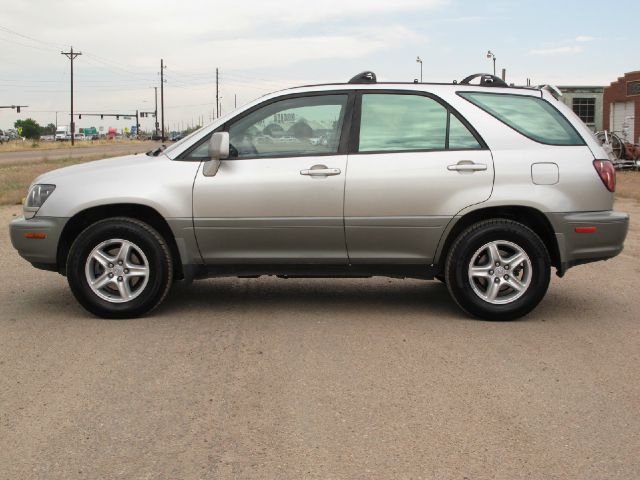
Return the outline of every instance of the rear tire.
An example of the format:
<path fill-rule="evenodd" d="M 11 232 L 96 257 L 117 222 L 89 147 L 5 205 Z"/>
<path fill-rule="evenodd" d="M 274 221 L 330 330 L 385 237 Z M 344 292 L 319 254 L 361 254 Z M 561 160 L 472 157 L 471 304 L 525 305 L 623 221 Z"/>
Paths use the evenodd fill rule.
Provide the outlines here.
<path fill-rule="evenodd" d="M 503 321 L 516 319 L 525 315 L 535 308 L 545 295 L 550 281 L 550 257 L 545 245 L 537 234 L 523 224 L 508 219 L 493 219 L 479 222 L 469 227 L 459 235 L 449 252 L 445 266 L 445 277 L 448 290 L 458 305 L 469 314 L 483 319 Z"/>
<path fill-rule="evenodd" d="M 167 295 L 172 284 L 173 270 L 170 249 L 161 235 L 149 225 L 136 219 L 125 217 L 117 217 L 99 221 L 91 225 L 78 235 L 69 252 L 66 268 L 68 282 L 72 292 L 78 301 L 86 310 L 100 317 L 116 319 L 137 317 L 146 314 L 158 306 Z"/>

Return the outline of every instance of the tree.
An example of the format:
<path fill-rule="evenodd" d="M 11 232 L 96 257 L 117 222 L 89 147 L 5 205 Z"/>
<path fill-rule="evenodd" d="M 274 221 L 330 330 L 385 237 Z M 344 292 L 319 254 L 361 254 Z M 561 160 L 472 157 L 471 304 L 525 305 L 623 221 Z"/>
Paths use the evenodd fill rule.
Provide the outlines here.
<path fill-rule="evenodd" d="M 14 124 L 20 135 L 28 139 L 32 139 L 36 140 L 40 138 L 40 131 L 41 127 L 36 121 L 30 118 L 23 120 L 17 120 Z"/>
<path fill-rule="evenodd" d="M 54 135 L 56 131 L 56 127 L 54 123 L 50 123 L 44 127 L 40 127 L 40 135 Z"/>

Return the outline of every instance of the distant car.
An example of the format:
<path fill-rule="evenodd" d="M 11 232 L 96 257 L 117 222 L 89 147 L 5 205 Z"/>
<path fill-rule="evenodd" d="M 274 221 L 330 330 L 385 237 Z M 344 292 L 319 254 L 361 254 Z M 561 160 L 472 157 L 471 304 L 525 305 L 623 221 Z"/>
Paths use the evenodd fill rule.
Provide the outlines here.
<path fill-rule="evenodd" d="M 545 297 L 553 266 L 561 277 L 571 267 L 614 257 L 622 251 L 629 223 L 629 215 L 613 211 L 616 172 L 599 142 L 574 112 L 546 88 L 511 87 L 494 75 L 482 75 L 480 84 L 469 84 L 474 75 L 458 83 L 378 83 L 371 72 L 356 76 L 348 83 L 295 88 L 264 96 L 163 150 L 72 166 L 42 174 L 29 187 L 22 215 L 9 225 L 12 244 L 33 266 L 66 274 L 70 289 L 81 305 L 98 316 L 112 318 L 143 316 L 163 301 L 176 279 L 273 275 L 284 277 L 372 277 L 435 279 L 442 281 L 461 309 L 477 317 L 505 321 L 526 315 Z M 266 118 L 292 118 L 305 115 L 324 132 L 311 131 L 311 138 L 326 136 L 328 145 L 314 145 L 288 137 L 269 145 L 250 141 Z M 579 310 L 584 291 L 567 304 L 560 290 L 548 301 Z M 598 268 L 586 272 L 597 283 Z"/>
<path fill-rule="evenodd" d="M 184 138 L 186 136 L 183 134 L 177 134 L 173 136 L 168 140 L 173 141 L 178 141 Z"/>
<path fill-rule="evenodd" d="M 4 132 L 0 130 L 0 144 L 5 143 L 3 142 L 8 142 L 10 139 L 9 135 L 5 134 Z"/>

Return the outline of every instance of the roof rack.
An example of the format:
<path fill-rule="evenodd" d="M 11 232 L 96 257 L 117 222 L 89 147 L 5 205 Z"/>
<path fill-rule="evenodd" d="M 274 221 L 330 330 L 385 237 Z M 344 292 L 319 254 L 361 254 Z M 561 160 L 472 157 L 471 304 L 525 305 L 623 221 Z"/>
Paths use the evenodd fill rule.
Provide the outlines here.
<path fill-rule="evenodd" d="M 507 87 L 509 86 L 505 81 L 498 77 L 494 75 L 483 73 L 478 73 L 469 76 L 463 79 L 460 83 L 462 85 L 466 85 L 470 84 L 471 80 L 480 77 L 480 86 L 495 87 Z"/>
<path fill-rule="evenodd" d="M 350 79 L 348 83 L 351 84 L 356 84 L 363 83 L 361 84 L 370 83 L 377 83 L 377 78 L 375 73 L 371 71 L 363 71 Z"/>

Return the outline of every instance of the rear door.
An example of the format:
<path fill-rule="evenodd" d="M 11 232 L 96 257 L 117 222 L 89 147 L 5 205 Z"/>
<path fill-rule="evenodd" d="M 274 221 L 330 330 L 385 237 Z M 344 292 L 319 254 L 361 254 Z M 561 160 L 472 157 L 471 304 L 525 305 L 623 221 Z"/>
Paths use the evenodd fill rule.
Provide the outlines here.
<path fill-rule="evenodd" d="M 438 242 L 447 224 L 455 214 L 467 206 L 484 201 L 491 195 L 494 173 L 491 153 L 479 136 L 463 118 L 438 98 L 420 92 L 370 91 L 357 96 L 352 143 L 353 152 L 349 154 L 345 193 L 345 231 L 349 259 L 352 264 L 388 264 L 407 263 L 430 264 L 433 260 Z"/>

